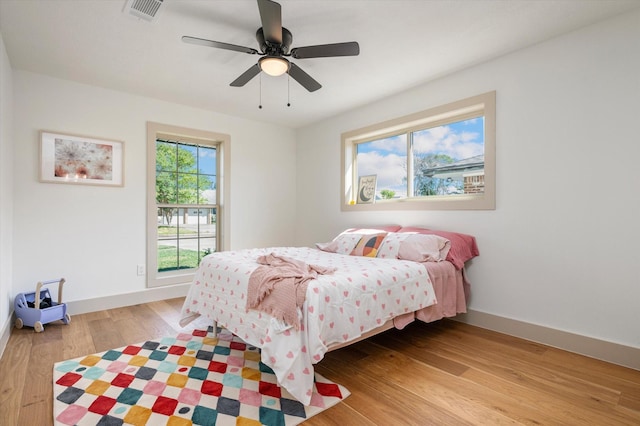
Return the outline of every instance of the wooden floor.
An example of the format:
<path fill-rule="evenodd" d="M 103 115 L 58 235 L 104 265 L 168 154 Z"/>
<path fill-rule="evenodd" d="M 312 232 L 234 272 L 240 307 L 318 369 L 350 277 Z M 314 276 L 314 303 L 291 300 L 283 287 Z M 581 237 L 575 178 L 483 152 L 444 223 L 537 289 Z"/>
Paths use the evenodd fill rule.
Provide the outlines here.
<path fill-rule="evenodd" d="M 499 425 L 503 424 L 568 425 L 640 425 L 640 372 L 448 320 L 432 324 L 414 323 L 402 331 L 394 330 L 328 354 L 317 367 L 317 372 L 347 387 L 352 394 L 345 401 L 308 420 L 304 425 Z M 52 363 L 176 333 L 182 298 L 74 316 L 70 324 L 47 324 L 43 333 L 34 333 L 32 328 L 14 329 L 0 363 L 0 425 L 52 425 Z M 205 325 L 195 323 L 190 328 Z"/>

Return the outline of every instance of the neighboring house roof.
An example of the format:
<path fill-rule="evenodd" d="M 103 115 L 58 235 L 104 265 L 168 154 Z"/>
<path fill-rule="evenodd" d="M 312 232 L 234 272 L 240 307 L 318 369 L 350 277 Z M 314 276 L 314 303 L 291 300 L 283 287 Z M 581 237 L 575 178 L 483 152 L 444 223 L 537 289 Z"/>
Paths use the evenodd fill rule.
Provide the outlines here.
<path fill-rule="evenodd" d="M 447 164 L 428 169 L 425 174 L 430 177 L 445 178 L 461 177 L 463 175 L 475 172 L 479 172 L 484 170 L 484 155 L 479 155 Z"/>

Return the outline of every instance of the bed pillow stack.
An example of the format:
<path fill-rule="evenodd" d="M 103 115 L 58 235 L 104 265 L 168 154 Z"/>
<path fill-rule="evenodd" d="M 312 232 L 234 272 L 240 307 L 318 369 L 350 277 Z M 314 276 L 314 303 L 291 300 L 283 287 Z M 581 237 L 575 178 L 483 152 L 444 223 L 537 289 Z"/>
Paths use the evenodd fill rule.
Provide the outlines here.
<path fill-rule="evenodd" d="M 431 230 L 431 229 L 415 227 L 403 227 L 397 232 L 402 233 L 415 233 L 423 235 L 435 235 L 446 239 L 450 241 L 450 249 L 446 256 L 446 260 L 450 262 L 458 269 L 462 269 L 467 261 L 479 255 L 479 251 L 477 245 L 475 237 L 465 234 L 447 231 Z"/>
<path fill-rule="evenodd" d="M 437 262 L 445 260 L 449 261 L 458 269 L 462 269 L 467 261 L 479 255 L 479 250 L 474 236 L 448 231 L 441 231 L 415 227 L 402 227 L 395 225 L 364 228 L 350 228 L 338 235 L 333 241 L 326 243 L 317 243 L 316 247 L 320 250 L 347 255 L 361 256 L 408 260 L 419 262 Z"/>

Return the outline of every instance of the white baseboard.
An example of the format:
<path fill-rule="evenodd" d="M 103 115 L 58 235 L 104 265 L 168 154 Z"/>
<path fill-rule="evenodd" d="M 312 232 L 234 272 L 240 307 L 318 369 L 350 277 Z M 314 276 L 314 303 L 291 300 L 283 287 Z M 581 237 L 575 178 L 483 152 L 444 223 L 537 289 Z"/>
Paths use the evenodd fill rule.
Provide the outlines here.
<path fill-rule="evenodd" d="M 3 326 L 0 335 L 0 358 L 1 358 L 8 343 L 10 337 L 10 333 L 13 325 L 13 314 L 9 316 L 9 317 Z"/>
<path fill-rule="evenodd" d="M 104 310 L 168 299 L 186 296 L 190 287 L 190 283 L 153 288 L 149 288 L 142 291 L 109 296 L 105 296 L 98 298 L 67 302 L 67 310 L 71 315 L 75 315 Z"/>
<path fill-rule="evenodd" d="M 470 310 L 465 314 L 460 314 L 453 319 L 461 322 L 521 338 L 604 361 L 638 370 L 640 370 L 640 348 L 632 347 L 546 327 L 494 315 L 478 311 Z"/>
<path fill-rule="evenodd" d="M 151 288 L 136 292 L 75 301 L 66 302 L 68 312 L 71 316 L 86 313 L 150 302 L 186 296 L 190 287 L 190 283 L 185 283 L 171 286 L 167 286 L 155 288 Z M 8 343 L 11 331 L 15 322 L 15 316 L 13 311 L 4 325 L 0 335 L 0 359 Z"/>

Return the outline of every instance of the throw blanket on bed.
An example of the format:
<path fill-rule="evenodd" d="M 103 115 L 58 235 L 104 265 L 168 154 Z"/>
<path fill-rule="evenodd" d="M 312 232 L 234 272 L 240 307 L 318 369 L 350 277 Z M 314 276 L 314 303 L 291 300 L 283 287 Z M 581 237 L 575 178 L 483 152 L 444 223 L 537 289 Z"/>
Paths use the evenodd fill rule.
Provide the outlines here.
<path fill-rule="evenodd" d="M 297 309 L 301 309 L 305 301 L 308 282 L 317 278 L 318 274 L 326 275 L 335 272 L 336 268 L 332 268 L 315 265 L 308 265 L 304 262 L 287 257 L 278 255 L 274 253 L 257 257 L 257 263 L 264 265 L 256 268 L 249 278 L 247 297 L 247 307 L 264 312 L 289 325 L 293 326 L 296 330 L 300 330 L 300 320 Z"/>

